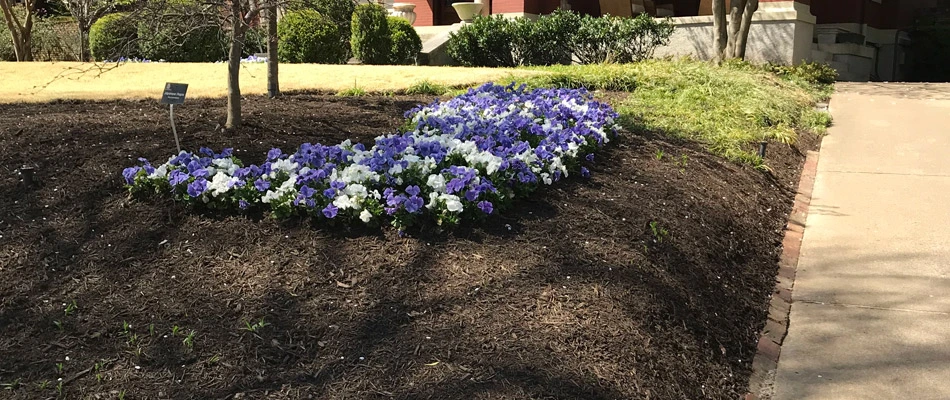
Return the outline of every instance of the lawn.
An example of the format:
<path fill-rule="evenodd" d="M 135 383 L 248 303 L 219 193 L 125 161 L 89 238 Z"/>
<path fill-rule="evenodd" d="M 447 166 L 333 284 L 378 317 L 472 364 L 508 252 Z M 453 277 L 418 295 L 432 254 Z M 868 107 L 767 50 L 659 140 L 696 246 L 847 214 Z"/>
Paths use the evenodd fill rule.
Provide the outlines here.
<path fill-rule="evenodd" d="M 746 392 L 758 335 L 765 322 L 776 272 L 781 238 L 805 151 L 815 149 L 820 138 L 796 125 L 794 140 L 772 140 L 766 159 L 733 158 L 714 145 L 716 136 L 743 134 L 757 142 L 757 133 L 734 133 L 723 126 L 756 127 L 743 117 L 770 110 L 739 113 L 715 105 L 728 101 L 708 82 L 698 78 L 694 85 L 670 75 L 670 69 L 710 69 L 719 67 L 661 62 L 640 66 L 564 69 L 526 80 L 533 84 L 600 86 L 595 97 L 616 106 L 627 129 L 595 156 L 588 179 L 574 175 L 477 222 L 441 230 L 431 225 L 401 234 L 394 229 L 336 225 L 301 218 L 279 221 L 264 215 L 193 210 L 166 196 L 131 198 L 123 185 L 122 169 L 137 163 L 138 157 L 165 161 L 174 151 L 165 108 L 155 101 L 127 100 L 0 104 L 0 146 L 18 150 L 0 153 L 0 168 L 11 172 L 30 165 L 35 172 L 32 185 L 11 174 L 0 175 L 0 197 L 7 206 L 0 213 L 0 384 L 5 398 L 268 398 L 598 399 L 693 398 L 737 399 Z M 370 94 L 359 98 L 301 92 L 274 99 L 250 95 L 245 102 L 245 127 L 221 132 L 225 103 L 221 98 L 191 99 L 176 112 L 184 149 L 232 147 L 243 161 L 260 164 L 271 147 L 292 151 L 304 143 L 335 144 L 347 139 L 362 143 L 405 126 L 404 112 L 435 97 Z M 736 71 L 736 79 L 748 82 L 740 96 L 778 95 L 807 100 L 811 94 L 756 71 Z M 668 108 L 700 109 L 694 104 L 665 105 L 650 93 L 675 81 L 679 91 L 708 104 L 706 118 L 673 122 L 658 117 L 686 117 Z M 776 117 L 794 120 L 812 105 L 803 100 Z M 736 142 L 735 148 L 750 152 L 753 142 Z"/>
<path fill-rule="evenodd" d="M 166 82 L 189 83 L 188 98 L 223 97 L 226 93 L 227 64 L 187 63 L 143 63 L 99 64 L 64 62 L 48 63 L 26 63 L 0 62 L 0 76 L 7 77 L 0 87 L 0 103 L 27 102 L 43 102 L 60 99 L 105 100 L 112 99 L 158 99 Z M 280 69 L 280 82 L 282 91 L 342 91 L 356 87 L 373 92 L 401 91 L 421 81 L 428 81 L 448 86 L 463 86 L 515 76 L 532 75 L 531 71 L 503 69 L 448 67 L 319 65 L 314 64 L 281 64 Z M 266 93 L 266 65 L 262 63 L 247 63 L 242 65 L 242 94 L 257 95 Z"/>

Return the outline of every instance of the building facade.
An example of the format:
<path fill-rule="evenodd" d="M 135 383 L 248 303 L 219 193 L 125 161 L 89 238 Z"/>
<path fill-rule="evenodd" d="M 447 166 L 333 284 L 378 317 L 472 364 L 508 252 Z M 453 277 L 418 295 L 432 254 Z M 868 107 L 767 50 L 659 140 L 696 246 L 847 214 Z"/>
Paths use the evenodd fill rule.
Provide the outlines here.
<path fill-rule="evenodd" d="M 837 68 L 843 80 L 901 80 L 906 69 L 906 51 L 910 41 L 909 29 L 921 13 L 950 4 L 949 0 L 760 0 L 760 7 L 754 18 L 747 55 L 752 61 L 786 63 L 817 61 L 828 63 Z M 712 34 L 711 0 L 483 0 L 483 14 L 532 17 L 549 13 L 559 8 L 567 8 L 585 14 L 630 16 L 641 12 L 660 17 L 672 17 L 677 29 L 669 46 L 658 50 L 658 56 L 690 55 L 701 58 L 709 57 L 708 40 Z M 460 22 L 452 4 L 471 0 L 396 0 L 415 5 L 416 27 L 447 26 Z"/>

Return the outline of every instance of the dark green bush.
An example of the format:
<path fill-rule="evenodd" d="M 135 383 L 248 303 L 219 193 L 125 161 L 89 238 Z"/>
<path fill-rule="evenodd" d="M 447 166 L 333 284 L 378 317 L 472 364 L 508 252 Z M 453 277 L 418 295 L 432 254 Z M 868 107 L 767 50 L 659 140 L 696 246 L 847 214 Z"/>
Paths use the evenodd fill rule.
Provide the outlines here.
<path fill-rule="evenodd" d="M 351 31 L 351 26 L 352 16 L 356 8 L 356 3 L 352 0 L 312 0 L 313 4 L 312 8 L 331 20 L 338 27 L 344 42 L 349 42 Z"/>
<path fill-rule="evenodd" d="M 837 71 L 830 65 L 818 62 L 802 62 L 801 64 L 795 65 L 786 65 L 770 64 L 766 65 L 766 69 L 782 77 L 791 78 L 797 78 L 814 85 L 833 85 L 837 79 L 838 75 Z"/>
<path fill-rule="evenodd" d="M 389 17 L 388 24 L 391 34 L 391 44 L 390 63 L 400 65 L 415 64 L 418 55 L 422 48 L 422 43 L 420 37 L 412 26 L 407 20 L 397 17 Z"/>
<path fill-rule="evenodd" d="M 279 40 L 278 53 L 280 62 L 303 63 L 317 63 L 338 64 L 346 61 L 346 50 L 340 41 L 339 29 L 330 19 L 313 10 L 305 9 L 286 13 L 278 24 L 278 34 Z"/>
<path fill-rule="evenodd" d="M 374 4 L 363 4 L 356 7 L 351 23 L 351 47 L 353 55 L 365 64 L 389 64 L 392 45 L 386 10 L 381 6 Z"/>
<path fill-rule="evenodd" d="M 573 12 L 559 10 L 552 14 L 543 16 L 536 21 L 520 17 L 514 24 L 515 38 L 514 49 L 515 61 L 522 65 L 543 65 L 570 64 L 575 33 L 581 24 L 581 17 Z"/>
<path fill-rule="evenodd" d="M 94 59 L 98 61 L 113 60 L 123 57 L 135 57 L 139 55 L 135 48 L 135 41 L 137 33 L 136 25 L 123 13 L 113 13 L 102 17 L 91 26 L 89 34 L 89 48 Z"/>
<path fill-rule="evenodd" d="M 228 56 L 229 33 L 224 31 L 219 25 L 220 19 L 212 13 L 208 13 L 201 4 L 193 0 L 179 0 L 173 1 L 151 0 L 141 12 L 138 25 L 138 40 L 141 56 L 154 61 L 163 60 L 171 62 L 210 62 L 223 60 Z"/>
<path fill-rule="evenodd" d="M 582 18 L 579 28 L 574 39 L 574 55 L 581 64 L 593 64 L 607 62 L 627 63 L 641 61 L 651 57 L 657 47 L 668 43 L 674 27 L 670 21 L 658 21 L 646 14 L 642 14 L 634 18 L 624 18 L 611 16 L 601 17 L 586 16 Z"/>
<path fill-rule="evenodd" d="M 500 15 L 488 17 L 480 16 L 475 18 L 471 24 L 464 25 L 457 31 L 451 34 L 447 46 L 447 53 L 462 66 L 513 67 L 517 65 L 513 56 L 515 37 L 515 22 Z"/>
<path fill-rule="evenodd" d="M 242 56 L 245 57 L 260 53 L 267 53 L 267 33 L 264 28 L 256 27 L 248 30 L 245 34 L 244 44 L 242 48 Z M 229 45 L 228 41 L 229 37 L 226 36 L 225 41 L 225 46 Z"/>

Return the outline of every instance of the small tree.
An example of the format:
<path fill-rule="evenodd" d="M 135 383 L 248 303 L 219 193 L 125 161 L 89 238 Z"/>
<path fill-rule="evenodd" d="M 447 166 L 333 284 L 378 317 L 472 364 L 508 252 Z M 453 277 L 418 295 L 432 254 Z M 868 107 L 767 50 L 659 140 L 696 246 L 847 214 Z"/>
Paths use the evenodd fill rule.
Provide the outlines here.
<path fill-rule="evenodd" d="M 108 13 L 116 4 L 115 0 L 61 0 L 65 5 L 71 14 L 76 20 L 78 28 L 80 49 L 79 56 L 80 61 L 85 61 L 89 59 L 90 54 L 89 45 L 89 34 L 91 26 L 100 18 Z"/>
<path fill-rule="evenodd" d="M 744 59 L 753 15 L 758 10 L 759 0 L 731 0 L 729 8 L 729 19 L 727 24 L 725 0 L 713 0 L 712 9 L 714 17 L 714 35 L 713 40 L 715 61 L 720 62 L 728 58 L 737 58 Z"/>
<path fill-rule="evenodd" d="M 24 4 L 22 8 L 24 12 L 22 16 L 17 14 L 19 10 L 14 6 L 13 0 L 0 0 L 0 10 L 2 10 L 5 22 L 10 32 L 17 61 L 32 61 L 32 36 L 33 18 L 36 8 L 36 0 L 23 0 Z"/>

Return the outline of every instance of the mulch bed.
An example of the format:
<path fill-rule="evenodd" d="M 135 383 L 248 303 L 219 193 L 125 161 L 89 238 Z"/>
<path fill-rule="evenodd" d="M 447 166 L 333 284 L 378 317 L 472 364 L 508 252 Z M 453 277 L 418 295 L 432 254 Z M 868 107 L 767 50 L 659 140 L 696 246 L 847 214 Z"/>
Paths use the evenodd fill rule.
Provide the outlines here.
<path fill-rule="evenodd" d="M 814 147 L 818 139 L 807 135 L 795 146 L 770 145 L 770 174 L 725 162 L 695 146 L 647 133 L 627 133 L 598 157 L 590 179 L 570 178 L 477 225 L 440 233 L 426 230 L 402 238 L 392 229 L 349 230 L 314 226 L 307 222 L 196 213 L 169 200 L 130 200 L 119 173 L 139 156 L 162 161 L 175 151 L 165 108 L 153 101 L 0 104 L 0 341 L 0 384 L 10 384 L 0 397 L 19 399 L 56 397 L 58 383 L 65 398 L 185 399 L 234 398 L 566 399 L 697 398 L 737 399 L 746 391 L 759 331 L 765 322 L 782 237 L 804 151 Z M 246 128 L 222 133 L 224 100 L 190 100 L 176 111 L 184 147 L 234 147 L 245 162 L 260 162 L 269 147 L 291 150 L 305 142 L 336 143 L 347 138 L 366 142 L 401 125 L 403 113 L 429 97 L 340 97 L 300 93 L 275 100 L 253 97 L 245 102 Z M 23 185 L 15 172 L 24 164 L 36 167 L 34 186 Z"/>

